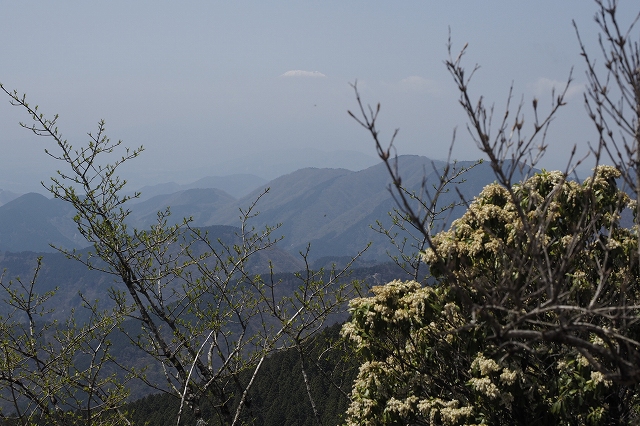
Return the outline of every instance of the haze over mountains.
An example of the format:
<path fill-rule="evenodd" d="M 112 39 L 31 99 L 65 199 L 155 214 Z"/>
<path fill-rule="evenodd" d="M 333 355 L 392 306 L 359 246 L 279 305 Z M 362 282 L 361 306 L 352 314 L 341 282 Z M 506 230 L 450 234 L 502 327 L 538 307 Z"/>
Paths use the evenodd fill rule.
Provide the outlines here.
<path fill-rule="evenodd" d="M 377 156 L 351 150 L 334 150 L 328 151 L 307 147 L 300 148 L 272 149 L 243 156 L 234 160 L 214 164 L 213 168 L 201 169 L 194 168 L 193 172 L 198 176 L 206 175 L 208 170 L 214 169 L 218 175 L 229 175 L 242 173 L 256 175 L 271 181 L 278 177 L 295 171 L 302 168 L 312 167 L 319 168 L 342 168 L 350 170 L 361 170 L 377 164 L 379 160 Z"/>
<path fill-rule="evenodd" d="M 160 167 L 140 167 L 138 160 L 123 164 L 120 173 L 130 183 L 129 190 L 143 189 L 143 197 L 178 191 L 182 185 L 187 186 L 207 176 L 223 181 L 220 186 L 212 186 L 223 189 L 236 197 L 247 195 L 243 191 L 247 182 L 242 176 L 251 180 L 256 179 L 266 182 L 299 169 L 308 167 L 327 168 L 344 168 L 350 170 L 361 170 L 376 164 L 379 160 L 375 156 L 352 150 L 335 150 L 327 151 L 307 147 L 283 148 L 247 153 L 240 157 L 223 161 L 212 158 L 207 166 L 186 168 L 178 166 Z M 40 182 L 47 184 L 60 165 L 54 160 L 36 170 L 18 167 L 14 164 L 3 164 L 0 168 L 0 205 L 22 194 L 29 192 L 36 192 L 48 195 Z M 35 148 L 32 156 L 44 154 Z M 159 185 L 169 185 L 168 189 L 155 188 Z M 233 184 L 226 178 L 234 176 Z M 20 143 L 25 146 L 25 141 L 15 141 Z"/>
<path fill-rule="evenodd" d="M 5 190 L 0 189 L 0 205 L 6 204 L 8 202 L 22 195 L 11 191 Z"/>
<path fill-rule="evenodd" d="M 388 214 L 396 206 L 388 190 L 389 178 L 383 163 L 358 171 L 324 168 L 304 168 L 267 182 L 255 176 L 246 174 L 217 178 L 205 178 L 190 184 L 182 185 L 171 183 L 144 188 L 140 199 L 132 201 L 129 225 L 143 229 L 157 220 L 156 212 L 171 207 L 171 223 L 181 222 L 183 217 L 191 217 L 195 226 L 202 227 L 216 225 L 240 226 L 239 209 L 247 209 L 267 187 L 270 191 L 256 204 L 260 214 L 250 223 L 257 228 L 282 224 L 276 233 L 285 237 L 278 247 L 294 255 L 311 244 L 311 257 L 315 259 L 327 256 L 351 256 L 366 247 L 369 242 L 374 243 L 365 255 L 366 259 L 381 261 L 388 260 L 386 253 L 390 248 L 389 241 L 371 228 L 378 220 L 391 227 Z M 82 248 L 86 244 L 79 236 L 72 221 L 74 211 L 63 202 L 34 193 L 26 194 L 0 206 L 0 251 L 52 252 L 51 244 L 67 248 Z M 403 177 L 403 185 L 411 190 L 419 192 L 425 175 L 430 182 L 437 178 L 445 163 L 418 156 L 400 156 L 398 165 Z M 484 186 L 495 179 L 488 165 L 480 164 L 465 175 L 466 181 L 458 186 L 458 190 L 471 200 Z M 441 199 L 441 206 L 457 200 L 459 196 L 453 189 Z M 460 216 L 462 209 L 451 212 L 451 218 Z"/>
<path fill-rule="evenodd" d="M 252 174 L 233 174 L 225 176 L 210 176 L 202 178 L 192 183 L 181 185 L 175 182 L 164 183 L 153 185 L 145 186 L 138 190 L 140 194 L 138 200 L 143 201 L 159 195 L 163 195 L 172 194 L 181 191 L 192 189 L 213 188 L 221 190 L 225 192 L 233 197 L 238 198 L 246 195 L 259 186 L 268 183 L 268 180 Z"/>

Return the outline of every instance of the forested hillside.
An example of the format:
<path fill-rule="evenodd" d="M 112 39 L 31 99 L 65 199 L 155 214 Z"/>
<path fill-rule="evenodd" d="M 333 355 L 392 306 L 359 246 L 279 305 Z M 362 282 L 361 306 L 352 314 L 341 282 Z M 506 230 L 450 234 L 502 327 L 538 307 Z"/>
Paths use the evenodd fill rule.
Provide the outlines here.
<path fill-rule="evenodd" d="M 332 351 L 325 352 L 327 347 L 331 347 L 339 338 L 339 331 L 342 324 L 337 324 L 328 328 L 309 344 L 313 347 L 307 355 L 311 361 L 319 359 L 318 365 L 313 363 L 309 366 L 307 372 L 311 386 L 313 400 L 320 416 L 316 420 L 307 392 L 302 374 L 300 353 L 293 349 L 275 354 L 265 361 L 261 375 L 257 377 L 251 392 L 248 406 L 243 416 L 243 423 L 267 426 L 312 426 L 320 423 L 326 425 L 337 425 L 343 423 L 349 399 L 347 395 L 357 374 L 358 364 L 345 345 L 339 345 Z M 130 418 L 135 426 L 151 425 L 158 426 L 173 426 L 179 407 L 179 400 L 169 394 L 153 394 L 126 405 L 125 409 L 130 413 Z M 187 424 L 194 422 L 193 418 L 185 417 Z M 208 416 L 212 416 L 213 411 L 207 411 Z M 215 425 L 215 418 L 208 424 Z"/>
<path fill-rule="evenodd" d="M 72 309 L 76 311 L 75 315 L 82 323 L 91 312 L 79 308 L 81 304 L 81 296 L 89 300 L 99 300 L 102 308 L 111 306 L 109 290 L 114 284 L 114 276 L 97 270 L 90 270 L 87 266 L 60 253 L 40 253 L 23 251 L 23 252 L 8 252 L 0 253 L 0 268 L 4 271 L 5 277 L 12 279 L 19 277 L 26 281 L 32 279 L 38 257 L 41 257 L 41 265 L 38 276 L 38 291 L 44 293 L 57 289 L 56 299 L 42 305 L 46 308 L 55 308 L 49 319 L 62 320 L 68 317 Z M 301 258 L 288 253 L 275 246 L 253 256 L 247 265 L 247 270 L 251 273 L 261 273 L 268 274 L 270 261 L 275 273 L 294 272 L 303 268 L 304 264 Z M 221 241 L 229 245 L 239 244 L 240 240 L 238 228 L 229 226 L 212 226 L 201 228 L 202 233 L 207 233 L 214 242 Z M 5 304 L 0 304 L 0 314 L 7 315 L 13 308 Z M 79 255 L 87 256 L 89 249 L 79 251 Z M 194 250 L 204 251 L 205 247 L 195 245 Z M 47 201 L 44 197 L 34 194 L 37 199 Z"/>

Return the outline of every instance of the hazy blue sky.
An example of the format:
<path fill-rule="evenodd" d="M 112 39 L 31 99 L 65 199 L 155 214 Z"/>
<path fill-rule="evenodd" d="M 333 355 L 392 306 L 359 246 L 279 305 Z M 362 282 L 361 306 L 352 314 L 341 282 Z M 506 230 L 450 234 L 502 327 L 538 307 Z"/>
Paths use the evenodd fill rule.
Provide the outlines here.
<path fill-rule="evenodd" d="M 548 168 L 562 167 L 573 143 L 583 145 L 595 136 L 585 117 L 581 93 L 585 78 L 571 19 L 575 20 L 595 53 L 595 3 L 586 0 L 488 1 L 262 1 L 66 1 L 62 2 L 42 1 L 4 1 L 0 34 L 0 83 L 24 93 L 47 114 L 60 113 L 59 129 L 74 144 L 86 143 L 85 133 L 95 130 L 98 119 L 106 119 L 109 135 L 129 146 L 145 145 L 146 151 L 131 172 L 135 184 L 162 171 L 173 181 L 182 169 L 210 167 L 204 174 L 216 175 L 216 164 L 228 163 L 250 152 L 311 147 L 324 151 L 352 150 L 374 155 L 373 146 L 367 135 L 345 112 L 357 106 L 349 83 L 357 80 L 365 102 L 382 103 L 381 128 L 388 137 L 397 126 L 401 129 L 397 143 L 399 153 L 445 158 L 454 126 L 459 126 L 456 155 L 459 160 L 480 157 L 464 130 L 465 118 L 457 102 L 457 91 L 443 64 L 450 26 L 455 50 L 469 42 L 468 65 L 481 64 L 471 92 L 502 105 L 513 80 L 517 96 L 540 97 L 543 106 L 548 107 L 550 87 L 565 82 L 573 65 L 575 80 L 569 105 L 561 112 L 549 135 L 550 151 L 545 164 Z M 22 191 L 34 188 L 58 166 L 41 151 L 52 141 L 32 137 L 16 123 L 29 117 L 0 97 L 0 189 Z M 636 14 L 632 1 L 621 1 L 624 15 Z"/>

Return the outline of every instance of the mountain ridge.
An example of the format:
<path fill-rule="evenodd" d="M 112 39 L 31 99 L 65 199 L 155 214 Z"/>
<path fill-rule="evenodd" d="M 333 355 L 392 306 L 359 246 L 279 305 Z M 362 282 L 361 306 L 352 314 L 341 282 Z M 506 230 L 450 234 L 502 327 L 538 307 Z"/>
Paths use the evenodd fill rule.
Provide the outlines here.
<path fill-rule="evenodd" d="M 281 225 L 276 234 L 285 238 L 277 246 L 295 255 L 311 244 L 311 260 L 328 256 L 352 256 L 366 247 L 369 242 L 375 243 L 364 256 L 371 260 L 382 261 L 387 259 L 388 240 L 370 228 L 380 221 L 386 227 L 394 226 L 388 214 L 396 206 L 389 190 L 390 179 L 384 163 L 380 163 L 359 171 L 336 168 L 302 168 L 260 185 L 246 195 L 237 199 L 223 190 L 210 188 L 191 188 L 134 201 L 128 204 L 132 212 L 126 222 L 131 226 L 140 229 L 157 222 L 157 212 L 171 207 L 172 216 L 167 219 L 170 224 L 181 222 L 184 217 L 192 217 L 192 226 L 201 227 L 216 225 L 240 226 L 240 209 L 246 210 L 255 203 L 255 212 L 261 212 L 248 223 L 257 228 Z M 0 247 L 2 251 L 54 251 L 49 246 L 50 242 L 68 248 L 81 248 L 87 244 L 78 237 L 72 218 L 74 213 L 70 207 L 59 200 L 49 200 L 44 196 L 36 194 L 20 197 L 0 207 Z M 446 163 L 419 156 L 399 156 L 397 166 L 407 190 L 421 192 L 424 180 L 437 181 Z M 465 174 L 467 181 L 457 186 L 469 201 L 486 185 L 496 180 L 488 164 L 480 164 Z M 458 200 L 458 193 L 453 190 L 441 197 L 442 206 Z M 460 208 L 451 213 L 451 219 L 462 213 Z M 469 166 L 475 162 L 460 162 L 457 166 Z M 268 188 L 268 193 L 256 200 Z M 187 186 L 198 186 L 197 181 Z M 176 188 L 170 184 L 164 188 Z M 17 238 L 26 235 L 30 238 Z"/>

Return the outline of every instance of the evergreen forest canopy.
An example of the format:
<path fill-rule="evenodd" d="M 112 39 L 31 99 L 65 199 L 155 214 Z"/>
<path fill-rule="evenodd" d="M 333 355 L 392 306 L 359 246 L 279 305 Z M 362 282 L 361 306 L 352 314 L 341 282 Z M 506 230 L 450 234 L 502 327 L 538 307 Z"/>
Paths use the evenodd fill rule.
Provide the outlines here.
<path fill-rule="evenodd" d="M 120 165 L 140 155 L 142 147 L 129 151 L 107 137 L 103 121 L 86 146 L 74 147 L 57 131 L 56 116 L 48 119 L 22 95 L 0 86 L 15 105 L 28 111 L 33 122 L 24 127 L 55 142 L 47 152 L 64 166 L 48 187 L 53 195 L 74 208 L 77 231 L 91 245 L 90 251 L 60 250 L 68 257 L 114 278 L 109 307 L 81 295 L 82 322 L 74 311 L 65 321 L 48 321 L 47 302 L 56 298 L 56 290 L 39 291 L 39 261 L 31 279 L 2 280 L 3 303 L 10 307 L 0 326 L 0 395 L 7 404 L 2 412 L 6 424 L 55 424 L 118 425 L 144 422 L 145 401 L 126 405 L 132 386 L 142 385 L 171 397 L 170 424 L 268 424 L 284 421 L 265 398 L 274 387 L 296 389 L 295 399 L 306 401 L 306 417 L 298 423 L 363 425 L 410 424 L 624 424 L 640 422 L 638 387 L 640 380 L 640 252 L 637 205 L 640 188 L 640 37 L 634 24 L 617 15 L 616 0 L 596 0 L 601 43 L 597 55 L 585 46 L 576 30 L 587 69 L 586 107 L 598 139 L 589 149 L 596 166 L 584 182 L 570 177 L 581 160 L 570 158 L 565 172 L 536 171 L 545 149 L 547 129 L 564 103 L 571 78 L 545 113 L 533 98 L 531 117 L 525 121 L 525 105 L 508 106 L 501 121 L 492 120 L 494 110 L 468 93 L 476 67 L 469 72 L 463 62 L 467 46 L 455 54 L 450 41 L 446 65 L 458 89 L 470 132 L 497 179 L 472 200 L 446 198 L 476 165 L 449 162 L 435 179 L 425 180 L 419 190 L 408 189 L 393 153 L 395 134 L 388 143 L 381 141 L 377 124 L 380 107 L 365 107 L 354 84 L 359 110 L 350 115 L 369 132 L 392 182 L 390 187 L 398 207 L 391 213 L 394 228 L 412 232 L 409 240 L 397 241 L 394 229 L 379 229 L 401 253 L 394 259 L 405 278 L 374 286 L 348 275 L 356 258 L 339 267 L 312 269 L 308 249 L 300 253 L 305 268 L 295 275 L 298 285 L 283 292 L 277 273 L 255 273 L 248 262 L 260 253 L 268 253 L 278 241 L 278 225 L 255 227 L 251 224 L 268 189 L 242 210 L 236 241 L 215 240 L 188 220 L 173 221 L 169 209 L 159 212 L 152 226 L 138 230 L 127 224 L 133 195 L 124 194 L 125 182 L 117 173 Z M 116 358 L 113 336 L 121 335 L 150 361 L 140 365 Z M 350 318 L 342 327 L 321 331 L 349 305 Z M 289 384 L 277 365 L 295 365 L 298 384 Z M 466 212 L 443 231 L 442 224 L 451 210 L 463 207 Z M 430 286 L 423 279 L 426 264 L 434 282 Z"/>

